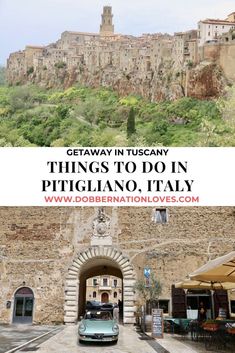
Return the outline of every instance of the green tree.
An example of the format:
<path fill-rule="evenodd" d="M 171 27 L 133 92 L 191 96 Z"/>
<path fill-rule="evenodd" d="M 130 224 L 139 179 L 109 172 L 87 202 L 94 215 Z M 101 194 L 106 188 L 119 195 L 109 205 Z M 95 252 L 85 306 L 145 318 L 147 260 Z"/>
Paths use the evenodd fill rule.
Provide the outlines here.
<path fill-rule="evenodd" d="M 33 106 L 32 99 L 32 91 L 30 87 L 25 86 L 23 87 L 15 87 L 11 92 L 10 90 L 9 98 L 9 102 L 10 106 L 13 111 L 30 108 L 31 107 Z"/>
<path fill-rule="evenodd" d="M 60 105 L 57 106 L 56 111 L 59 118 L 64 119 L 67 117 L 68 117 L 69 113 L 69 107 L 65 105 L 60 104 Z"/>
<path fill-rule="evenodd" d="M 0 86 L 6 85 L 5 84 L 6 81 L 5 80 L 5 67 L 1 66 L 0 67 Z"/>
<path fill-rule="evenodd" d="M 148 284 L 146 284 L 146 279 L 142 279 L 138 280 L 137 281 L 134 287 L 134 288 L 139 294 L 141 298 L 146 306 L 150 304 L 151 308 L 154 304 L 158 303 L 159 297 L 161 295 L 162 291 L 162 286 L 159 280 L 156 278 L 154 273 L 151 273 Z"/>
<path fill-rule="evenodd" d="M 136 132 L 135 123 L 135 111 L 133 107 L 131 107 L 128 117 L 127 122 L 127 137 L 129 138 L 130 136 Z"/>
<path fill-rule="evenodd" d="M 102 111 L 103 107 L 103 103 L 96 98 L 94 97 L 89 97 L 91 98 L 87 98 L 84 102 L 81 102 L 76 108 L 76 113 L 81 116 L 77 116 L 78 119 L 82 119 L 83 118 L 91 125 L 95 124 L 98 122 L 100 114 Z"/>

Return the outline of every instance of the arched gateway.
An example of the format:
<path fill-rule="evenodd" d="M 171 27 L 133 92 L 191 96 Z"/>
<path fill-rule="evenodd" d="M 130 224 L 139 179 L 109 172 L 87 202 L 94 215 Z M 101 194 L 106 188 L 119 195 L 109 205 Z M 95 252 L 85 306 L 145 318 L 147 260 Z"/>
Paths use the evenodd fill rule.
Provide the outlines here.
<path fill-rule="evenodd" d="M 93 246 L 82 252 L 80 252 L 68 271 L 65 287 L 65 300 L 64 313 L 65 311 L 64 322 L 67 324 L 72 324 L 76 323 L 82 309 L 84 309 L 85 295 L 84 296 L 85 288 L 85 283 L 86 279 L 96 274 L 103 274 L 108 270 L 110 274 L 113 274 L 123 279 L 123 324 L 132 324 L 135 322 L 134 315 L 135 310 L 134 305 L 134 286 L 136 279 L 134 271 L 129 259 L 119 250 L 110 246 Z"/>

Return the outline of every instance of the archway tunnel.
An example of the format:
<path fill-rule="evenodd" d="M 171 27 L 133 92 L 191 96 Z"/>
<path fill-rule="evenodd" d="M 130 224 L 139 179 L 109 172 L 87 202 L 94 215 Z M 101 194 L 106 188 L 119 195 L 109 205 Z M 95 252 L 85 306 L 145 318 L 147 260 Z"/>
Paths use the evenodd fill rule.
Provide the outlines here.
<path fill-rule="evenodd" d="M 114 276 L 122 281 L 122 302 L 123 324 L 133 324 L 135 321 L 135 300 L 134 287 L 136 280 L 136 275 L 129 258 L 118 249 L 111 247 L 91 247 L 79 253 L 68 270 L 68 274 L 66 278 L 65 289 L 64 322 L 67 324 L 76 323 L 79 317 L 85 312 L 86 294 L 86 281 L 93 276 L 100 276 L 109 274 L 110 276 Z"/>
<path fill-rule="evenodd" d="M 88 297 L 87 293 L 88 289 L 88 280 L 92 278 L 96 278 L 100 276 L 112 276 L 121 280 L 121 291 L 122 295 L 118 302 L 123 303 L 123 275 L 121 270 L 117 263 L 107 258 L 93 258 L 88 261 L 81 269 L 79 276 L 79 290 L 78 301 L 79 299 L 78 308 L 78 317 L 84 315 L 86 304 Z M 97 294 L 96 301 L 106 301 L 114 304 L 117 300 L 113 298 L 112 291 L 112 283 L 107 282 L 107 284 L 101 283 L 97 283 L 97 285 L 94 285 L 94 289 Z M 123 317 L 123 313 L 120 311 L 120 317 Z M 120 305 L 120 309 L 122 310 L 122 306 Z"/>

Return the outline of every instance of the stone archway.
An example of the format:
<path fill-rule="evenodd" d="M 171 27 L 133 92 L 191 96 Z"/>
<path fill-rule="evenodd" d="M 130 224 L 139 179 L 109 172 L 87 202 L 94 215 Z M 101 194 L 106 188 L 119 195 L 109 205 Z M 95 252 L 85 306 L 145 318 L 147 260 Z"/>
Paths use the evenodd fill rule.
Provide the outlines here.
<path fill-rule="evenodd" d="M 80 252 L 68 270 L 65 286 L 65 295 L 64 318 L 65 324 L 74 324 L 77 322 L 79 310 L 79 287 L 80 283 L 79 278 L 80 274 L 90 261 L 97 259 L 112 262 L 116 268 L 118 268 L 121 272 L 123 280 L 123 324 L 134 324 L 135 320 L 134 315 L 135 310 L 134 305 L 134 286 L 136 279 L 135 273 L 128 257 L 119 250 L 115 248 L 107 247 L 89 247 L 86 251 Z"/>

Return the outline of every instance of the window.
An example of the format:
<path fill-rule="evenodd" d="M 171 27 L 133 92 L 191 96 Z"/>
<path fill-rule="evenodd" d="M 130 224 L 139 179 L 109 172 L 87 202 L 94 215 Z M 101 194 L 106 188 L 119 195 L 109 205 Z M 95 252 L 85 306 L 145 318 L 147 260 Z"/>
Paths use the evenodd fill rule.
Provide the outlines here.
<path fill-rule="evenodd" d="M 230 302 L 231 308 L 231 313 L 234 314 L 235 314 L 235 300 L 231 300 Z"/>
<path fill-rule="evenodd" d="M 97 278 L 94 278 L 93 281 L 93 286 L 97 286 L 98 285 L 98 281 Z"/>
<path fill-rule="evenodd" d="M 96 298 L 96 291 L 94 291 L 93 294 L 93 298 Z"/>
<path fill-rule="evenodd" d="M 198 310 L 198 305 L 199 307 L 198 301 L 198 297 L 194 296 L 190 297 L 191 296 L 187 296 L 187 309 L 194 310 Z"/>
<path fill-rule="evenodd" d="M 163 313 L 169 313 L 169 300 L 159 300 L 159 308 L 162 309 L 163 309 Z"/>
<path fill-rule="evenodd" d="M 117 287 L 117 279 L 114 279 L 113 283 L 114 287 Z"/>
<path fill-rule="evenodd" d="M 107 278 L 103 278 L 103 286 L 108 286 L 108 279 Z"/>
<path fill-rule="evenodd" d="M 113 296 L 115 297 L 113 298 L 117 298 L 117 292 L 114 292 Z"/>
<path fill-rule="evenodd" d="M 208 36 L 210 36 L 210 32 L 208 32 Z"/>
<path fill-rule="evenodd" d="M 168 217 L 167 210 L 165 209 L 155 209 L 153 215 L 153 220 L 155 223 L 166 224 L 168 221 Z"/>

